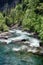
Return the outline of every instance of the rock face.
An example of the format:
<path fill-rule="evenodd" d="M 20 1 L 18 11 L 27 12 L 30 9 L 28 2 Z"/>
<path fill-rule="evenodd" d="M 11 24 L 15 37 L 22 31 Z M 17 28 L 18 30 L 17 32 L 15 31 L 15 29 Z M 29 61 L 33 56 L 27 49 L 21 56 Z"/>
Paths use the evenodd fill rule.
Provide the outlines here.
<path fill-rule="evenodd" d="M 21 0 L 0 0 L 0 10 L 2 10 L 6 7 L 11 7 L 17 5 L 15 4 L 21 2 Z"/>

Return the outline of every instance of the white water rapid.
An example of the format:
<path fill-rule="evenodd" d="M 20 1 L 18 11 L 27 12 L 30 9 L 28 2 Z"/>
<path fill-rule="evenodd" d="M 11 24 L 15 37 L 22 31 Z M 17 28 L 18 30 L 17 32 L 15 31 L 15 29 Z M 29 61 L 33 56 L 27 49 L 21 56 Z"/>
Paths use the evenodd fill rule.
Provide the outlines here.
<path fill-rule="evenodd" d="M 14 36 L 7 39 L 0 39 L 0 42 L 6 42 L 8 44 L 13 41 L 19 41 L 24 39 L 29 41 L 30 42 L 30 46 L 31 46 L 39 47 L 39 42 L 41 42 L 37 39 L 29 36 L 31 35 L 32 35 L 32 34 L 25 32 L 20 31 L 22 30 L 18 30 L 12 29 L 14 30 L 9 30 L 9 33 L 13 34 L 11 35 L 17 34 L 15 35 L 20 35 L 15 37 L 16 36 Z"/>

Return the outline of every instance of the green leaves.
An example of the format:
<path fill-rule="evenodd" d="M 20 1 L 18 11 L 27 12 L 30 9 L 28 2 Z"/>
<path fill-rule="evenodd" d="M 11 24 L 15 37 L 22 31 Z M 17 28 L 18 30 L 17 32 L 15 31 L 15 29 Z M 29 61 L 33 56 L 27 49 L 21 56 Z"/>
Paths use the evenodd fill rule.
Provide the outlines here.
<path fill-rule="evenodd" d="M 12 19 L 11 17 L 6 17 L 5 19 L 5 23 L 7 26 L 11 26 L 13 24 Z"/>
<path fill-rule="evenodd" d="M 9 29 L 7 25 L 6 24 L 2 24 L 0 28 L 1 31 L 8 31 Z"/>
<path fill-rule="evenodd" d="M 10 27 L 15 24 L 17 23 L 18 24 L 22 26 L 23 28 L 24 29 L 29 30 L 33 32 L 36 32 L 40 35 L 38 35 L 42 41 L 43 39 L 43 15 L 42 17 L 43 13 L 43 2 L 41 3 L 40 4 L 40 0 L 22 0 L 22 2 L 16 5 L 15 8 L 7 9 L 9 10 L 4 10 L 2 14 L 0 11 L 0 30 L 3 31 L 8 31 L 9 27 Z M 40 15 L 39 16 L 39 14 L 40 14 Z"/>

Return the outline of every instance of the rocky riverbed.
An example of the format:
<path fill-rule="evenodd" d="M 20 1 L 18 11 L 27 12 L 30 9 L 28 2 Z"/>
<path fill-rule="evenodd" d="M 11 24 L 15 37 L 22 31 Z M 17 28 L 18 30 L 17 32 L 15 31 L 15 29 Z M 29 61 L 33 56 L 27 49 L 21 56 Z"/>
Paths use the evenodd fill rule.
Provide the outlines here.
<path fill-rule="evenodd" d="M 20 46 L 17 48 L 16 47 L 12 48 L 12 51 L 16 51 L 16 52 L 20 51 L 33 52 L 31 53 L 43 54 L 43 47 L 40 46 L 40 40 L 37 39 L 33 37 L 33 33 L 21 32 L 23 31 L 19 30 L 14 29 L 12 30 L 7 31 L 9 32 L 5 32 L 0 34 L 0 42 L 4 44 L 10 44 L 12 42 L 15 46 L 15 44 Z"/>

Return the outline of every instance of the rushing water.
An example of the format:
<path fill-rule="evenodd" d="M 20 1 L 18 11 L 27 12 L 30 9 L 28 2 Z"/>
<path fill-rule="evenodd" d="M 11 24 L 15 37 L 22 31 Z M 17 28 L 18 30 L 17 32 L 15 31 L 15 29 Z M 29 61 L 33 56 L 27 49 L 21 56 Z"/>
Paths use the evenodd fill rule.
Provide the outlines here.
<path fill-rule="evenodd" d="M 23 47 L 23 45 L 22 44 L 15 43 L 14 45 L 12 42 L 11 42 L 12 40 L 16 40 L 16 39 L 19 40 L 19 39 L 29 39 L 29 41 L 31 42 L 31 46 L 36 46 L 36 47 L 39 46 L 39 41 L 36 39 L 31 37 L 28 37 L 28 35 L 31 35 L 25 32 L 21 32 L 22 31 L 16 30 L 16 34 L 14 30 L 9 32 L 12 33 L 13 35 L 11 38 L 8 39 L 8 40 L 5 40 L 3 39 L 2 40 L 0 39 L 0 41 L 2 41 L 2 42 L 0 42 L 0 65 L 43 65 L 43 56 L 40 56 L 40 55 L 35 55 L 36 54 L 29 53 L 25 51 L 16 51 L 17 49 L 22 46 Z M 10 44 L 2 44 L 3 41 L 5 41 L 9 43 L 10 42 Z M 13 51 L 13 48 L 15 48 L 15 51 Z M 27 35 L 27 37 L 25 35 Z M 17 36 L 17 37 L 16 36 Z M 19 36 L 19 37 L 18 37 Z M 16 38 L 15 38 L 16 37 Z M 36 45 L 37 44 L 37 45 Z"/>

